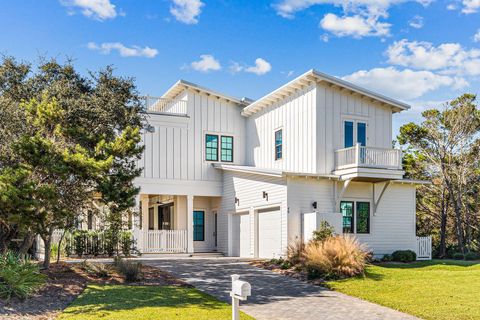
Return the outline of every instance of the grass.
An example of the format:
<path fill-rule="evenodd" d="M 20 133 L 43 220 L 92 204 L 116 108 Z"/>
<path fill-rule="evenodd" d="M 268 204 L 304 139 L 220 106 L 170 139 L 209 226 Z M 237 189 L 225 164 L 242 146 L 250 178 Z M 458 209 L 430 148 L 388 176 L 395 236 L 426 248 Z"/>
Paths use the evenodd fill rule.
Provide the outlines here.
<path fill-rule="evenodd" d="M 480 319 L 480 262 L 474 262 L 443 260 L 434 260 L 407 264 L 390 264 L 374 265 L 367 267 L 365 276 L 336 281 L 331 281 L 326 284 L 331 288 L 344 293 L 426 319 L 438 319 L 442 320 L 453 319 L 463 320 Z"/>
<path fill-rule="evenodd" d="M 191 288 L 168 286 L 137 286 L 115 285 L 89 285 L 83 293 L 60 315 L 59 319 L 77 320 L 110 319 L 132 320 L 137 319 L 187 319 L 206 320 L 215 319 L 231 319 L 231 306 L 195 289 Z M 241 320 L 254 319 L 242 312 Z"/>

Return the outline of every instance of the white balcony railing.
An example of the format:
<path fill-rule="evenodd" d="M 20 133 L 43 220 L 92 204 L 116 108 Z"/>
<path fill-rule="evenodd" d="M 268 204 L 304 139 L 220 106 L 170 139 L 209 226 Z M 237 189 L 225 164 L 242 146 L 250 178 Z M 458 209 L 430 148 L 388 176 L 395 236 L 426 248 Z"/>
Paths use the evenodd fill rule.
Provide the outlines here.
<path fill-rule="evenodd" d="M 341 149 L 335 151 L 335 170 L 344 169 L 354 167 L 378 168 L 389 169 L 393 169 L 402 170 L 402 152 L 398 149 L 387 149 L 383 148 L 367 147 L 358 144 L 353 147 Z"/>
<path fill-rule="evenodd" d="M 187 251 L 187 230 L 142 230 L 134 229 L 134 237 L 136 241 L 138 249 L 143 253 L 183 253 Z"/>
<path fill-rule="evenodd" d="M 174 100 L 165 98 L 148 96 L 142 97 L 144 105 L 146 111 L 166 114 L 177 115 L 187 115 L 187 100 Z"/>

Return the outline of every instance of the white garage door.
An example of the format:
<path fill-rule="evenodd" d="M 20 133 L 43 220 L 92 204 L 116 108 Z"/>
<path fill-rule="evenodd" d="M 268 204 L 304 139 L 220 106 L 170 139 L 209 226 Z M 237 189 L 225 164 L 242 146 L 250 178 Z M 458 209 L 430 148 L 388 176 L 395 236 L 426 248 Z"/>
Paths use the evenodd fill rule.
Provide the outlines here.
<path fill-rule="evenodd" d="M 233 215 L 232 232 L 232 255 L 242 257 L 251 257 L 251 248 L 250 217 L 248 213 L 246 214 L 239 214 Z"/>
<path fill-rule="evenodd" d="M 275 209 L 263 210 L 258 210 L 258 254 L 260 258 L 272 258 L 280 256 L 282 254 L 281 245 L 281 215 L 280 208 L 273 208 Z"/>

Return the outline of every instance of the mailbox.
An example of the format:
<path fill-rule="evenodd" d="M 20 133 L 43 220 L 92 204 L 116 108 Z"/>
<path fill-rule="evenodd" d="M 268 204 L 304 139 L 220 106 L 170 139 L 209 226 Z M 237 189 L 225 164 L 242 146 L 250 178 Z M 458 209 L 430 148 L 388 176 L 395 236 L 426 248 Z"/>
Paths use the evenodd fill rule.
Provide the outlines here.
<path fill-rule="evenodd" d="M 251 285 L 247 282 L 239 280 L 235 280 L 232 284 L 232 293 L 242 299 L 246 299 L 247 297 L 251 295 Z"/>

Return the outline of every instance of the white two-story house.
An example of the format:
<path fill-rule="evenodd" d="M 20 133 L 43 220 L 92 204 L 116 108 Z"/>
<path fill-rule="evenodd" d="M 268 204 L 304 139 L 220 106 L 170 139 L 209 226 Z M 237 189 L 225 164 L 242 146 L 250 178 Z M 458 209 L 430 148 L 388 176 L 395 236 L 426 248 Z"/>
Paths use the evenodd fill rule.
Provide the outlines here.
<path fill-rule="evenodd" d="M 392 147 L 392 115 L 410 108 L 406 104 L 359 87 L 334 77 L 311 70 L 256 101 L 236 98 L 181 80 L 176 83 L 160 98 L 147 98 L 148 124 L 143 134 L 144 154 L 138 165 L 145 169 L 135 183 L 142 189 L 138 198 L 141 213 L 134 225 L 134 232 L 139 250 L 144 253 L 180 252 L 184 253 L 219 252 L 229 256 L 271 258 L 283 255 L 289 242 L 298 239 L 308 240 L 321 221 L 325 220 L 335 227 L 337 233 L 352 233 L 378 256 L 400 249 L 418 250 L 425 247 L 416 236 L 416 185 L 422 182 L 403 179 L 401 151 Z"/>

